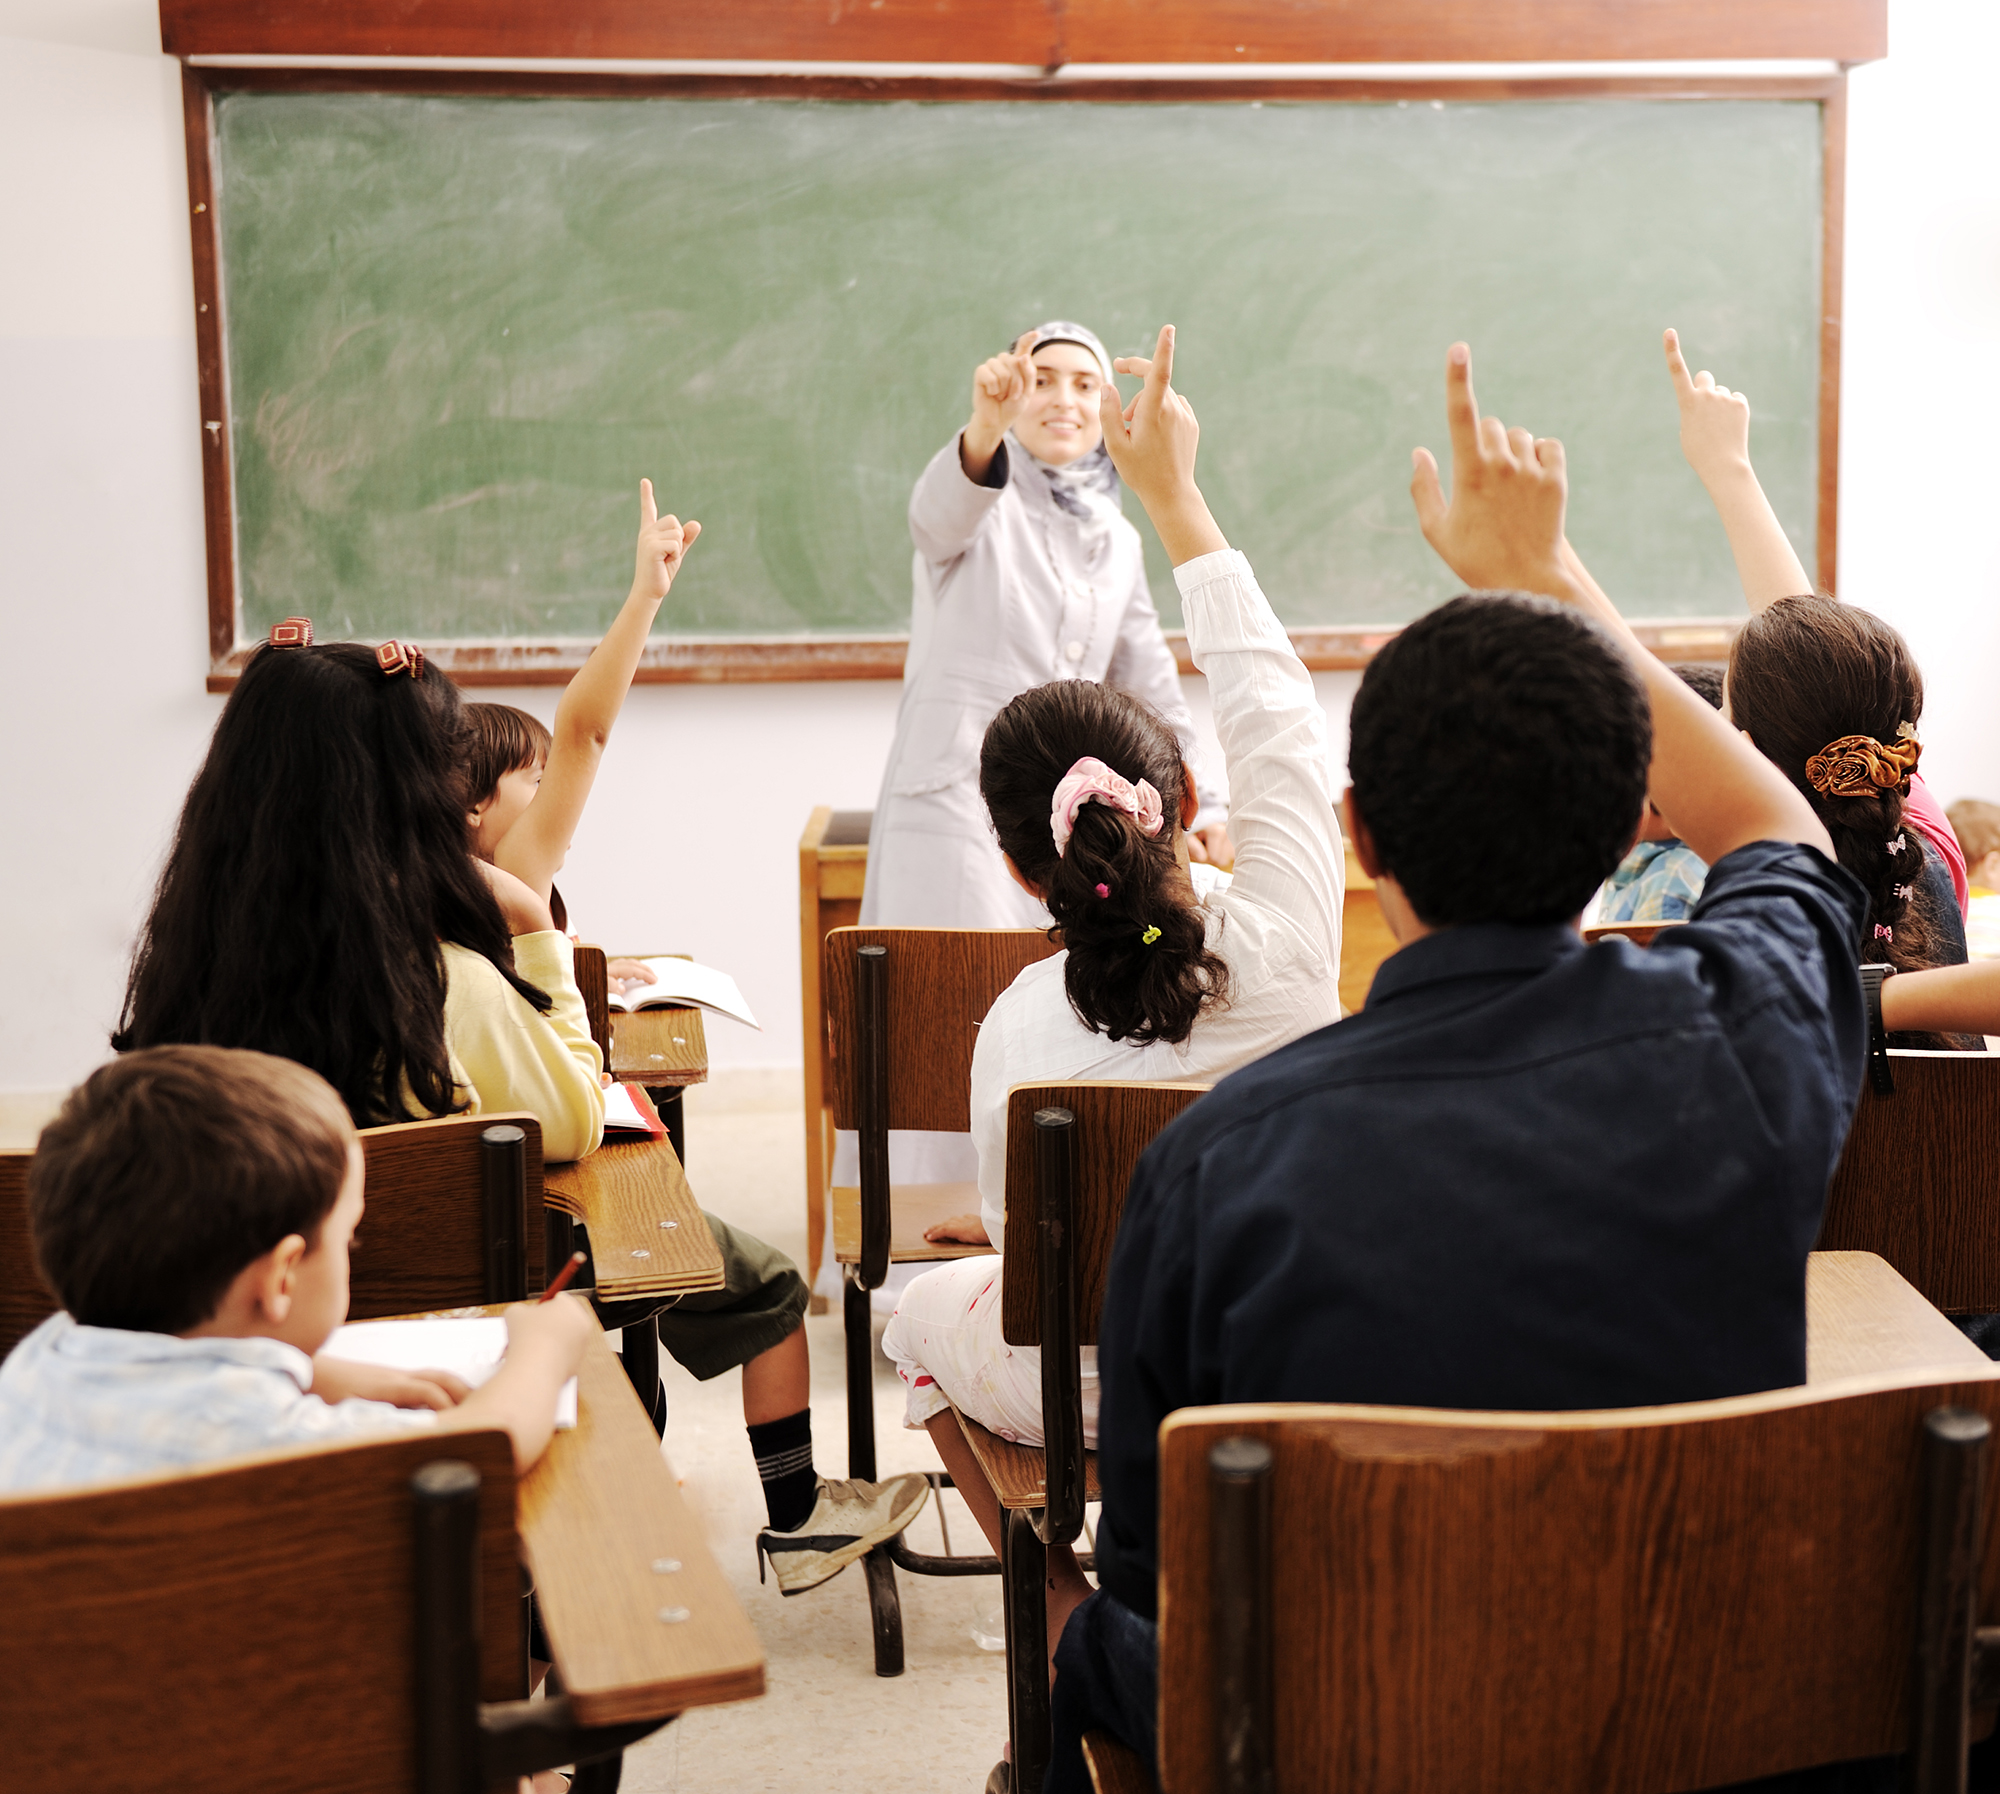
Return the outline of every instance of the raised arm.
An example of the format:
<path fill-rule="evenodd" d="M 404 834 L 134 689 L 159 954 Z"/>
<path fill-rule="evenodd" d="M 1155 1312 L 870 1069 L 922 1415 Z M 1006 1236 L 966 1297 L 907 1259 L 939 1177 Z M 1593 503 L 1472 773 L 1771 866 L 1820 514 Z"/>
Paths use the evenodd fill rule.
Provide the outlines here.
<path fill-rule="evenodd" d="M 1447 363 L 1447 403 L 1455 483 L 1447 501 L 1435 459 L 1427 449 L 1414 450 L 1412 493 L 1423 534 L 1456 575 L 1474 590 L 1517 590 L 1554 597 L 1592 615 L 1618 643 L 1648 690 L 1655 736 L 1648 791 L 1684 841 L 1709 864 L 1749 842 L 1768 839 L 1798 841 L 1832 857 L 1831 840 L 1808 804 L 1781 773 L 1639 642 L 1578 561 L 1563 535 L 1567 477 L 1562 444 L 1479 415 L 1472 385 L 1469 347 L 1454 344 Z"/>
<path fill-rule="evenodd" d="M 1722 520 L 1750 609 L 1758 612 L 1783 597 L 1808 595 L 1815 590 L 1755 475 L 1749 452 L 1750 405 L 1745 395 L 1717 385 L 1707 370 L 1690 377 L 1675 330 L 1664 332 L 1666 361 L 1678 404 L 1682 452 L 1705 487 Z"/>
<path fill-rule="evenodd" d="M 650 480 L 640 481 L 640 525 L 634 583 L 615 621 L 565 690 L 555 715 L 552 746 L 537 794 L 493 852 L 495 863 L 524 881 L 546 901 L 570 847 L 610 735 L 644 651 L 650 628 L 687 551 L 700 534 L 700 523 L 658 516 Z"/>
<path fill-rule="evenodd" d="M 1121 477 L 1145 506 L 1175 567 L 1193 659 L 1209 681 L 1213 716 L 1224 754 L 1232 807 L 1228 827 L 1235 848 L 1232 899 L 1253 903 L 1286 919 L 1337 967 L 1344 879 L 1344 858 L 1328 763 L 1325 716 L 1306 670 L 1242 556 L 1230 550 L 1194 479 L 1199 427 L 1185 399 L 1170 387 L 1175 332 L 1163 328 L 1154 358 L 1120 359 L 1116 371 L 1143 375 L 1146 386 L 1122 412 L 1115 392 L 1100 401 L 1105 439 Z"/>
<path fill-rule="evenodd" d="M 973 374 L 971 415 L 959 435 L 936 454 L 918 478 L 910 500 L 908 519 L 914 545 L 927 560 L 939 565 L 953 561 L 968 549 L 1007 488 L 1009 471 L 1003 439 L 1034 393 L 1035 374 L 1030 352 L 1034 333 L 1025 333 L 1011 351 L 982 362 Z"/>

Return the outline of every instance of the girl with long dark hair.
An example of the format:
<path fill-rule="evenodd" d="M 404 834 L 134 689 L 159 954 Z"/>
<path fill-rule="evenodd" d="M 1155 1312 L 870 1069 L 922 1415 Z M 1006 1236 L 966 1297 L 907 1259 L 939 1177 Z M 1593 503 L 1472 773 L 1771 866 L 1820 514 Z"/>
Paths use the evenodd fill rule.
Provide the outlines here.
<path fill-rule="evenodd" d="M 601 1063 L 573 977 L 570 942 L 555 930 L 545 902 L 518 880 L 470 858 L 465 823 L 463 709 L 456 687 L 409 646 L 311 642 L 310 624 L 291 618 L 249 657 L 191 789 L 135 955 L 115 1045 L 120 1050 L 179 1042 L 244 1047 L 300 1061 L 328 1078 L 362 1126 L 499 1107 L 532 1109 L 542 1120 L 547 1159 L 570 1160 L 593 1150 L 602 1137 Z"/>

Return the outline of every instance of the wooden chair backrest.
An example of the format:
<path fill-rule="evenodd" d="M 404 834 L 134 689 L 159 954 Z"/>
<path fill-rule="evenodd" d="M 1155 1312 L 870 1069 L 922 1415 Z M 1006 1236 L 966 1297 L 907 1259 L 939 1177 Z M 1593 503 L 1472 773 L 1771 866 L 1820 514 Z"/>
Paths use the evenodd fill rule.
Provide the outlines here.
<path fill-rule="evenodd" d="M 855 1077 L 857 1020 L 855 952 L 862 945 L 879 945 L 888 948 L 888 1128 L 964 1132 L 970 1129 L 969 1076 L 978 1027 L 989 1009 L 1023 969 L 1059 951 L 1044 931 L 851 927 L 833 930 L 826 936 L 822 965 L 827 1034 L 826 1097 L 837 1128 L 858 1127 L 858 1103 Z"/>
<path fill-rule="evenodd" d="M 8 1782 L 19 1787 L 88 1787 L 95 1794 L 153 1794 L 167 1786 L 416 1792 L 412 1476 L 422 1465 L 444 1457 L 469 1463 L 481 1473 L 478 1564 L 482 1698 L 522 1698 L 526 1663 L 511 1447 L 504 1433 L 489 1431 L 286 1451 L 187 1473 L 57 1495 L 0 1497 L 0 1599 L 20 1633 L 8 1667 Z"/>
<path fill-rule="evenodd" d="M 33 1158 L 33 1148 L 0 1149 L 0 1358 L 4 1358 L 23 1337 L 61 1305 L 40 1278 L 35 1265 L 27 1211 L 27 1173 Z"/>
<path fill-rule="evenodd" d="M 1073 1253 L 1079 1345 L 1095 1345 L 1111 1256 L 1133 1170 L 1154 1137 L 1210 1087 L 1187 1082 L 1070 1081 L 1012 1087 L 1008 1096 L 1002 1334 L 1009 1345 L 1034 1346 L 1041 1344 L 1040 1265 L 1034 1114 L 1043 1108 L 1065 1108 L 1076 1117 Z"/>
<path fill-rule="evenodd" d="M 1664 1794 L 1907 1750 L 1913 1737 L 1924 1416 L 1945 1405 L 2000 1419 L 2000 1365 L 1991 1373 L 1822 1397 L 1805 1388 L 1684 1406 L 1591 1413 L 1493 1414 L 1353 1406 L 1267 1405 L 1181 1410 L 1161 1431 L 1161 1773 L 1168 1794 L 1215 1787 L 1209 1448 L 1231 1437 L 1261 1440 L 1274 1454 L 1269 1506 L 1273 1761 L 1276 1786 L 1422 1791 Z M 2000 1502 L 1987 1500 L 1977 1616 L 2000 1619 Z"/>
<path fill-rule="evenodd" d="M 1893 1095 L 1877 1096 L 1865 1085 L 1829 1194 L 1819 1242 L 1821 1249 L 1857 1249 L 1878 1253 L 1939 1308 L 1949 1312 L 2000 1312 L 2000 1054 L 1891 1051 L 1888 1056 L 1896 1088 Z"/>
<path fill-rule="evenodd" d="M 607 961 L 605 950 L 596 946 L 576 945 L 573 955 L 574 977 L 585 1007 L 590 1033 L 601 1050 L 607 1070 L 611 1064 L 612 1048 Z"/>
<path fill-rule="evenodd" d="M 361 1130 L 360 1137 L 366 1162 L 365 1209 L 350 1264 L 350 1319 L 370 1319 L 487 1302 L 484 1188 L 480 1136 L 497 1123 L 518 1126 L 526 1133 L 526 1170 L 520 1223 L 528 1290 L 539 1290 L 545 1282 L 542 1136 L 538 1119 L 524 1112 L 454 1117 Z"/>

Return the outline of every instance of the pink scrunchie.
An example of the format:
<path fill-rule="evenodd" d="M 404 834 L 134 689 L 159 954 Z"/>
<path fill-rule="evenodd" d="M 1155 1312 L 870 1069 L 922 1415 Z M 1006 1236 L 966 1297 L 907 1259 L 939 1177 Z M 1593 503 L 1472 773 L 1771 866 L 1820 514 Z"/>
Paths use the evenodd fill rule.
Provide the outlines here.
<path fill-rule="evenodd" d="M 1159 792 L 1143 778 L 1135 786 L 1097 758 L 1086 756 L 1077 760 L 1052 794 L 1051 831 L 1058 856 L 1062 855 L 1071 836 L 1076 815 L 1084 803 L 1100 802 L 1135 818 L 1145 836 L 1157 835 L 1164 817 Z"/>

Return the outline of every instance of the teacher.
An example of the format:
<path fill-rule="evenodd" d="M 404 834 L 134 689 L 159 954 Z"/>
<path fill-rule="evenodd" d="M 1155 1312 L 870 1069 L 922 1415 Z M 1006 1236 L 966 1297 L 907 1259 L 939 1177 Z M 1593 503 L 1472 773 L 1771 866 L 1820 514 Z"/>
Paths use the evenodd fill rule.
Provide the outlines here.
<path fill-rule="evenodd" d="M 1028 688 L 1069 677 L 1116 684 L 1149 702 L 1174 729 L 1191 764 L 1196 758 L 1194 725 L 1147 585 L 1140 534 L 1121 512 L 1121 485 L 1102 443 L 1098 394 L 1113 379 L 1109 357 L 1096 335 L 1074 322 L 1050 321 L 974 371 L 971 419 L 925 468 L 910 498 L 909 521 L 915 548 L 911 636 L 897 727 L 874 816 L 860 920 L 863 925 L 986 928 L 1049 926 L 1047 910 L 1009 877 L 978 792 L 978 757 L 986 727 L 1005 704 Z M 1200 808 L 1186 836 L 1190 859 L 1226 865 L 1231 860 L 1221 790 L 1204 778 L 1196 785 Z"/>

